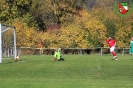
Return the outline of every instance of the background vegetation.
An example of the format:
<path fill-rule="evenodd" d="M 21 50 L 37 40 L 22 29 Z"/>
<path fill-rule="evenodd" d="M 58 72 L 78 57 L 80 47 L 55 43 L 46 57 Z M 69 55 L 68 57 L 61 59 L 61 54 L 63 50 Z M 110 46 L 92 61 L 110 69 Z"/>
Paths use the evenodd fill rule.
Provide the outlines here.
<path fill-rule="evenodd" d="M 114 37 L 117 41 L 117 46 L 120 47 L 129 47 L 129 44 L 130 38 L 133 34 L 133 13 L 125 17 L 122 17 L 116 14 L 114 10 L 114 2 L 117 0 L 0 0 L 0 22 L 2 23 L 9 24 L 17 27 L 17 47 L 37 47 L 38 42 L 43 42 L 45 48 L 50 48 L 61 47 L 70 48 L 68 47 L 75 48 L 85 48 L 106 46 L 108 45 L 103 45 L 103 42 L 108 38 L 106 37 L 110 36 Z M 122 1 L 124 0 L 120 0 L 118 1 Z"/>

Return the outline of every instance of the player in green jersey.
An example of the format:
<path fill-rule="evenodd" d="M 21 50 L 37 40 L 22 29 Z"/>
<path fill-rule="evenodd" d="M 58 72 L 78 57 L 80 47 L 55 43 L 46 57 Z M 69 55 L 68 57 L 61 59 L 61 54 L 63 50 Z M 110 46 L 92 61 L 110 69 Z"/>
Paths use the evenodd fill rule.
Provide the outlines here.
<path fill-rule="evenodd" d="M 133 38 L 132 36 L 130 43 L 130 48 L 129 53 L 132 57 L 133 55 Z"/>
<path fill-rule="evenodd" d="M 55 62 L 56 60 L 60 61 L 64 61 L 64 60 L 61 56 L 61 48 L 59 48 L 55 50 L 54 57 Z"/>

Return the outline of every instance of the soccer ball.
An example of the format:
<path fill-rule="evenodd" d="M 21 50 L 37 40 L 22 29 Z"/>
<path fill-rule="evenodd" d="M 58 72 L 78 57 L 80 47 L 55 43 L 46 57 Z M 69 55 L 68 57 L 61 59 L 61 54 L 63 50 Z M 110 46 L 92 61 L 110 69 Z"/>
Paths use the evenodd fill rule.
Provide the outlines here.
<path fill-rule="evenodd" d="M 16 61 L 18 61 L 19 57 L 18 55 L 16 58 Z"/>

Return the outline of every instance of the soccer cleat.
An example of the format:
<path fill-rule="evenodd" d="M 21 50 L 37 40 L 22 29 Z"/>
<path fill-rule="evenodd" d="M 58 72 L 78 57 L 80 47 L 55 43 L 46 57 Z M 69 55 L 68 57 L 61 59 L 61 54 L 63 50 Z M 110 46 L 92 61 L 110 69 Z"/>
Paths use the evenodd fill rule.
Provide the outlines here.
<path fill-rule="evenodd" d="M 62 58 L 59 59 L 62 61 L 64 61 L 64 59 Z"/>
<path fill-rule="evenodd" d="M 115 56 L 115 60 L 118 60 L 117 56 L 116 58 Z"/>
<path fill-rule="evenodd" d="M 64 59 L 61 60 L 64 61 Z"/>

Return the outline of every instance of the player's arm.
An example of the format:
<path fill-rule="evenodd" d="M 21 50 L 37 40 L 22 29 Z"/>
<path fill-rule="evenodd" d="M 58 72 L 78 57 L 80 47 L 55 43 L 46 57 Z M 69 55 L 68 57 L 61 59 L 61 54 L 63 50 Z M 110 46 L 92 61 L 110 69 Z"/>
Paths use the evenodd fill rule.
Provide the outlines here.
<path fill-rule="evenodd" d="M 58 48 L 58 53 L 61 54 L 61 48 Z"/>
<path fill-rule="evenodd" d="M 130 47 L 129 45 L 130 49 L 133 45 L 132 41 L 131 43 L 130 41 Z"/>
<path fill-rule="evenodd" d="M 108 43 L 108 40 L 107 40 L 102 43 L 104 44 Z"/>
<path fill-rule="evenodd" d="M 116 46 L 116 40 L 114 40 L 114 46 Z"/>
<path fill-rule="evenodd" d="M 114 45 L 115 47 L 116 45 L 116 41 Z"/>
<path fill-rule="evenodd" d="M 54 56 L 55 59 L 57 55 L 55 51 Z"/>

